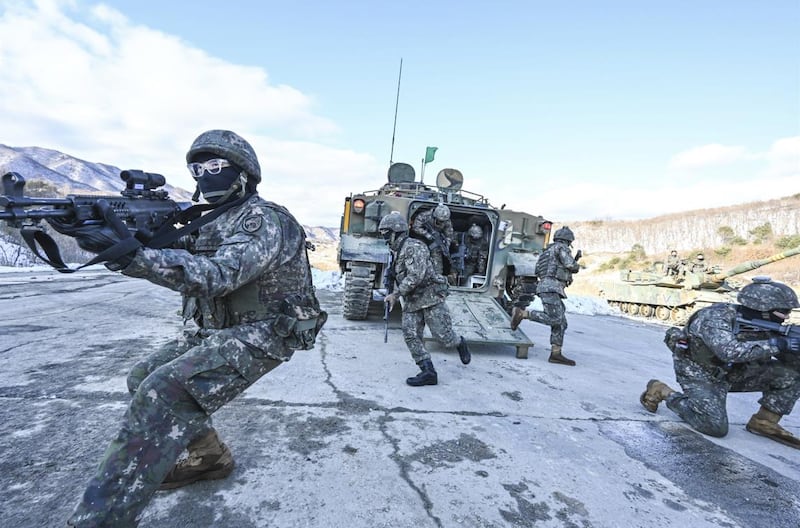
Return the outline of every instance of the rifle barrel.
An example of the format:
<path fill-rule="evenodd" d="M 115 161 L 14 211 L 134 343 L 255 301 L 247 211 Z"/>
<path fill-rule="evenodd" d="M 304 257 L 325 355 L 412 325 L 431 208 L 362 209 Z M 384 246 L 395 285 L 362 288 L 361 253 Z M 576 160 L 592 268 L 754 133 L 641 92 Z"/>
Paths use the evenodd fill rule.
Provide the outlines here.
<path fill-rule="evenodd" d="M 48 218 L 57 218 L 70 217 L 73 213 L 67 209 L 38 209 L 30 210 L 14 208 L 12 207 L 0 212 L 0 220 L 18 220 L 29 219 L 38 220 Z"/>

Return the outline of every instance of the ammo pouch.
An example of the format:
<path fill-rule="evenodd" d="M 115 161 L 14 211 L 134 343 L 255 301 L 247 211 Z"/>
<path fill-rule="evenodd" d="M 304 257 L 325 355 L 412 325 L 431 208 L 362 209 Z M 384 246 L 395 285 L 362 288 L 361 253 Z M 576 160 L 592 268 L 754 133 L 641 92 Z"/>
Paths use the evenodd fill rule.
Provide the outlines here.
<path fill-rule="evenodd" d="M 320 308 L 318 301 L 314 295 L 310 298 L 297 294 L 293 294 L 282 300 L 280 313 L 276 317 L 272 327 L 275 333 L 283 338 L 287 347 L 294 350 L 308 350 L 313 348 L 317 335 L 327 320 L 327 313 Z"/>
<path fill-rule="evenodd" d="M 667 346 L 673 353 L 685 355 L 689 353 L 689 337 L 684 328 L 674 327 L 669 327 L 665 334 L 664 341 Z"/>

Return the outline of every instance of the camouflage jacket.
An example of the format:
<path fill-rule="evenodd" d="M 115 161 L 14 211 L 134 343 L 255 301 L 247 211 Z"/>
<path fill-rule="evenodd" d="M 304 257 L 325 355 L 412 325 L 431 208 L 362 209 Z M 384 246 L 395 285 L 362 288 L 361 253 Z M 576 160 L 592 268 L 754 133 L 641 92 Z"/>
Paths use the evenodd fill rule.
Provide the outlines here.
<path fill-rule="evenodd" d="M 396 285 L 395 291 L 399 293 L 403 302 L 402 306 L 404 311 L 412 312 L 444 302 L 448 292 L 447 279 L 435 272 L 428 248 L 421 241 L 407 237 L 397 240 L 393 248 L 393 263 Z"/>
<path fill-rule="evenodd" d="M 433 244 L 436 240 L 435 232 L 439 232 L 444 240 L 443 242 L 447 245 L 454 240 L 454 230 L 450 219 L 441 228 L 437 228 L 433 216 L 433 208 L 420 213 L 414 218 L 411 229 L 415 236 L 423 240 L 429 245 Z M 449 247 L 445 247 L 440 249 L 449 255 Z"/>
<path fill-rule="evenodd" d="M 475 265 L 476 273 L 483 275 L 485 273 L 488 259 L 488 242 L 481 238 L 476 240 L 468 236 L 465 239 L 465 261 Z"/>
<path fill-rule="evenodd" d="M 736 332 L 737 304 L 717 303 L 697 311 L 690 319 L 684 330 L 689 340 L 689 354 L 693 361 L 705 366 L 721 366 L 738 363 L 746 363 L 764 361 L 779 354 L 779 350 L 768 343 L 769 335 L 762 332 Z"/>
<path fill-rule="evenodd" d="M 184 320 L 193 319 L 202 329 L 218 329 L 254 323 L 270 328 L 279 315 L 291 313 L 300 320 L 312 316 L 320 309 L 312 283 L 311 271 L 306 252 L 304 231 L 288 210 L 254 195 L 241 205 L 224 212 L 221 216 L 200 228 L 199 233 L 188 239 L 182 239 L 183 249 L 139 249 L 131 264 L 121 271 L 126 275 L 143 278 L 181 293 L 183 297 Z"/>
<path fill-rule="evenodd" d="M 572 274 L 578 272 L 580 268 L 573 256 L 568 245 L 560 241 L 551 244 L 542 252 L 537 261 L 535 272 L 539 279 L 536 293 L 556 293 L 563 298 L 567 298 L 564 289 L 572 283 Z"/>

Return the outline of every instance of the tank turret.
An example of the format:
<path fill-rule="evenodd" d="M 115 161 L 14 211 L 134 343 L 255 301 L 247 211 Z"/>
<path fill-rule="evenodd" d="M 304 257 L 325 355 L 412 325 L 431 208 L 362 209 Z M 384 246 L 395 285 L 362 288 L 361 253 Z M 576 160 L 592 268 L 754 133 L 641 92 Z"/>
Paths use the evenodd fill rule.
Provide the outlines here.
<path fill-rule="evenodd" d="M 601 284 L 600 295 L 606 299 L 609 304 L 628 314 L 648 318 L 652 317 L 677 324 L 683 323 L 691 313 L 704 306 L 718 302 L 736 302 L 736 286 L 729 283 L 727 279 L 756 269 L 771 263 L 800 254 L 800 246 L 762 259 L 747 261 L 724 271 L 716 269 L 700 271 L 690 271 L 686 265 L 681 266 L 677 272 L 670 274 L 654 271 L 639 271 L 625 270 L 620 273 L 620 281 Z"/>

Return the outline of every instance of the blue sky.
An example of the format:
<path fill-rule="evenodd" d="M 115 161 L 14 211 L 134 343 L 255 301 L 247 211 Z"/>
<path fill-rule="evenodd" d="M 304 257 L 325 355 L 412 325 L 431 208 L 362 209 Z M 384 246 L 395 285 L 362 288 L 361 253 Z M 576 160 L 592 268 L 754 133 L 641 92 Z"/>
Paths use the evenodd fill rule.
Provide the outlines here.
<path fill-rule="evenodd" d="M 795 1 L 460 1 L 235 1 L 9 1 L 0 6 L 0 144 L 54 148 L 90 160 L 163 172 L 175 184 L 192 188 L 182 157 L 195 135 L 208 128 L 231 128 L 252 141 L 266 171 L 260 194 L 287 206 L 306 224 L 338 226 L 342 200 L 350 192 L 377 188 L 384 182 L 390 154 L 399 62 L 404 61 L 393 160 L 409 162 L 418 170 L 427 145 L 440 148 L 426 170 L 425 181 L 432 184 L 438 171 L 449 166 L 463 171 L 466 189 L 487 196 L 493 203 L 546 216 L 556 221 L 643 218 L 690 209 L 722 206 L 800 193 L 800 2 Z"/>

